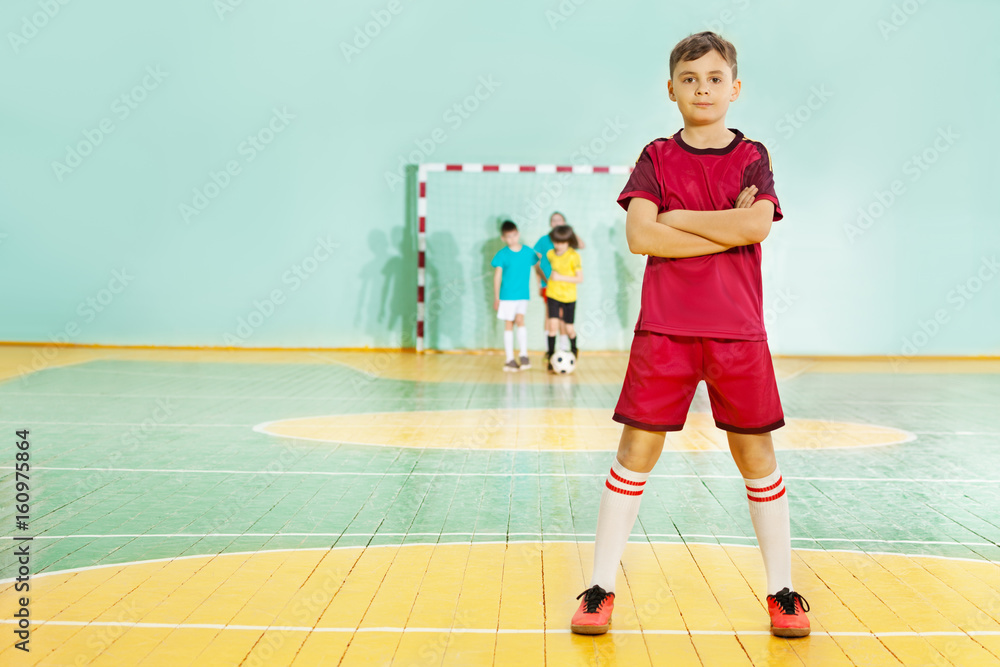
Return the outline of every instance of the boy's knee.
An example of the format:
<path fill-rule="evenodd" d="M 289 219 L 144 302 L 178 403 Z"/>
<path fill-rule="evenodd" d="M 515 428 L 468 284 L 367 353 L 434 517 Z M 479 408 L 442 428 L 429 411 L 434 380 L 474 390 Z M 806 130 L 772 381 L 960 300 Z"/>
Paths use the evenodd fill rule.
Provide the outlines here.
<path fill-rule="evenodd" d="M 766 476 L 772 473 L 777 465 L 773 445 L 773 441 L 769 433 L 761 434 L 738 434 L 730 432 L 727 435 L 734 459 L 744 476 L 751 478 L 758 478 Z"/>
<path fill-rule="evenodd" d="M 618 462 L 627 469 L 636 472 L 650 472 L 657 461 L 662 450 L 665 434 L 661 432 L 651 432 L 626 426 L 624 428 L 617 455 Z"/>

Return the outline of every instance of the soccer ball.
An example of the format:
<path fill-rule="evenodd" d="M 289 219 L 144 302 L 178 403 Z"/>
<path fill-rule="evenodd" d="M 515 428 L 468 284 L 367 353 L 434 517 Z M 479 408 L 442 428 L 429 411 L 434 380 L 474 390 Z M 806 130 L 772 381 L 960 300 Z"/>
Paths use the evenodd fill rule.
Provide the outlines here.
<path fill-rule="evenodd" d="M 549 359 L 553 369 L 557 374 L 570 374 L 574 372 L 576 360 L 575 356 L 571 351 L 559 350 Z"/>

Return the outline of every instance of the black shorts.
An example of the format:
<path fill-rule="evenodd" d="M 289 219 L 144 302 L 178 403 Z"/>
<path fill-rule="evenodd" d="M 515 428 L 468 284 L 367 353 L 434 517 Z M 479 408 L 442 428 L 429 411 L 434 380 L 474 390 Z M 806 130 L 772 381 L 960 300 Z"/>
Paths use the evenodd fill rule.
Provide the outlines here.
<path fill-rule="evenodd" d="M 574 324 L 574 319 L 576 302 L 561 302 L 556 300 L 551 297 L 547 297 L 548 318 L 558 318 L 567 324 Z"/>

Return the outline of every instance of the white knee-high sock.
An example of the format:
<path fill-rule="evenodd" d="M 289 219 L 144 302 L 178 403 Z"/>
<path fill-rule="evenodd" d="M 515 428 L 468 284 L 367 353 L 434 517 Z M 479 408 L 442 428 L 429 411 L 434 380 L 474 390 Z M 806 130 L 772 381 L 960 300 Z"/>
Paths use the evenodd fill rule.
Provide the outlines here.
<path fill-rule="evenodd" d="M 631 471 L 622 466 L 615 457 L 604 486 L 601 499 L 596 533 L 593 575 L 591 581 L 591 586 L 597 585 L 609 592 L 614 592 L 617 571 L 624 550 L 638 514 L 641 498 L 649 473 Z"/>
<path fill-rule="evenodd" d="M 527 332 L 526 327 L 522 326 L 517 327 L 517 335 L 520 352 L 520 356 L 527 356 L 528 353 L 527 348 Z"/>
<path fill-rule="evenodd" d="M 794 591 L 791 580 L 790 524 L 788 499 L 780 471 L 777 467 L 772 474 L 760 479 L 743 479 L 747 490 L 750 514 L 764 563 L 767 580 L 767 594 L 772 595 L 786 587 Z"/>
<path fill-rule="evenodd" d="M 514 340 L 514 334 L 513 330 L 504 330 L 504 341 L 506 357 L 507 362 L 514 359 L 514 348 L 513 344 Z"/>

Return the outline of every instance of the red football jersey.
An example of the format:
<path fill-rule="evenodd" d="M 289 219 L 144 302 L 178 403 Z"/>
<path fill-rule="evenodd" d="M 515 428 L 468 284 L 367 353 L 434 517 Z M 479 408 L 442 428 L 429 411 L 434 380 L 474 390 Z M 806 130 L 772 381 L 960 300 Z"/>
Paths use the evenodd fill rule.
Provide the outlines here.
<path fill-rule="evenodd" d="M 760 244 L 753 244 L 710 255 L 687 258 L 648 257 L 643 280 L 640 314 L 635 329 L 670 334 L 748 340 L 767 340 L 763 319 Z M 775 191 L 769 155 L 761 143 L 747 139 L 739 130 L 731 129 L 737 135 L 726 148 L 698 149 L 685 144 L 679 130 L 673 137 L 654 140 L 644 148 L 628 182 L 617 201 L 626 211 L 631 197 L 640 197 L 655 202 L 660 213 L 676 209 L 704 211 L 732 209 L 741 190 L 753 184 L 759 189 L 754 200 L 766 199 L 775 203 L 774 221 L 780 220 L 782 215 Z"/>

